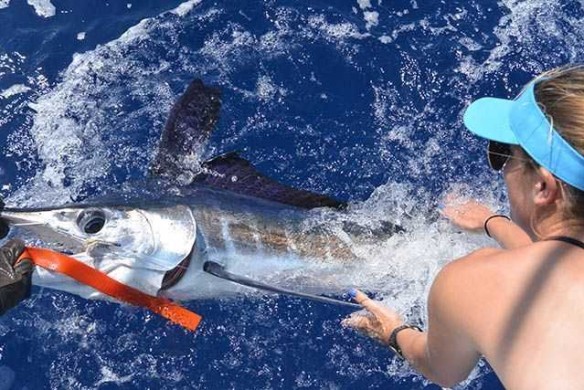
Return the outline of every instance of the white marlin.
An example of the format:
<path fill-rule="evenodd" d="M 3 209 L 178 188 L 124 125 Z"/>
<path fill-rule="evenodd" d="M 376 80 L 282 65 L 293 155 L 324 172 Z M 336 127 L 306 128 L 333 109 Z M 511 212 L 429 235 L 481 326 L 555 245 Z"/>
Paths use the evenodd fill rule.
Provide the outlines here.
<path fill-rule="evenodd" d="M 29 243 L 66 253 L 123 283 L 151 295 L 160 295 L 179 300 L 188 300 L 215 294 L 230 284 L 204 271 L 204 265 L 211 257 L 224 264 L 205 269 L 217 276 L 223 265 L 229 270 L 229 259 L 245 256 L 260 258 L 331 259 L 342 261 L 357 258 L 352 250 L 353 240 L 390 235 L 401 230 L 389 221 L 376 232 L 345 222 L 339 232 L 328 229 L 314 217 L 325 213 L 327 220 L 342 214 L 346 204 L 330 197 L 285 186 L 261 174 L 252 164 L 233 152 L 202 162 L 194 172 L 185 172 L 183 163 L 201 149 L 216 125 L 220 109 L 220 91 L 195 79 L 175 104 L 171 111 L 162 135 L 158 153 L 150 169 L 151 177 L 143 183 L 139 183 L 140 197 L 139 201 L 120 200 L 94 201 L 57 207 L 19 209 L 7 206 L 0 215 L 13 236 L 22 238 Z M 73 293 L 88 298 L 105 298 L 102 294 L 63 275 L 37 267 L 33 276 L 33 284 Z M 183 184 L 170 195 L 164 189 L 179 176 Z M 266 287 L 257 282 L 256 287 Z"/>

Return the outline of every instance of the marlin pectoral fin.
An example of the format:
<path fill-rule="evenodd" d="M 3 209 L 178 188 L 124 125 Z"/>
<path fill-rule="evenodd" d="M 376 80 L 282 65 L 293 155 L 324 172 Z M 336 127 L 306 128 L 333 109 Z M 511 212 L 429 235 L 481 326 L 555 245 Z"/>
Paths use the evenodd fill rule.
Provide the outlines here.
<path fill-rule="evenodd" d="M 262 174 L 248 161 L 241 157 L 235 152 L 231 152 L 216 157 L 201 164 L 205 171 L 199 173 L 192 182 L 206 185 L 213 188 L 229 190 L 241 194 L 308 209 L 319 207 L 327 207 L 342 208 L 346 207 L 346 203 L 328 196 L 294 188 L 278 182 Z"/>
<path fill-rule="evenodd" d="M 175 177 L 185 171 L 184 161 L 194 154 L 202 151 L 204 145 L 215 127 L 219 117 L 221 92 L 218 88 L 204 85 L 200 79 L 195 79 L 174 105 L 171 110 L 161 137 L 158 152 L 151 166 L 150 171 L 152 175 L 167 177 Z"/>
<path fill-rule="evenodd" d="M 215 262 L 207 261 L 204 265 L 204 271 L 222 279 L 227 280 L 242 285 L 266 291 L 292 296 L 308 299 L 324 303 L 346 306 L 355 309 L 362 309 L 361 305 L 356 304 L 327 297 L 305 293 L 298 292 L 269 285 L 265 283 L 254 280 L 244 276 L 234 274 L 229 272 L 221 265 Z"/>

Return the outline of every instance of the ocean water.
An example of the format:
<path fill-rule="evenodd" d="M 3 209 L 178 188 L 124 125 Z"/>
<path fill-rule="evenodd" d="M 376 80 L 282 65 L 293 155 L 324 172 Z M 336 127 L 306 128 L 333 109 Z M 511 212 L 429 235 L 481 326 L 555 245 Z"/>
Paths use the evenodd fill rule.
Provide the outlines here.
<path fill-rule="evenodd" d="M 484 237 L 461 234 L 436 215 L 437 201 L 450 191 L 506 208 L 502 179 L 488 170 L 484 157 L 485 144 L 462 129 L 461 113 L 470 100 L 483 95 L 512 96 L 532 77 L 547 68 L 584 60 L 584 13 L 581 2 L 566 0 L 395 1 L 383 0 L 302 1 L 112 0 L 0 0 L 0 184 L 5 202 L 16 205 L 54 205 L 83 199 L 145 178 L 171 104 L 195 77 L 220 87 L 223 93 L 221 119 L 207 147 L 199 152 L 203 159 L 236 149 L 266 174 L 292 186 L 329 194 L 350 201 L 349 218 L 372 228 L 385 218 L 404 225 L 406 233 L 356 248 L 365 260 L 359 264 L 306 264 L 284 272 L 275 258 L 255 264 L 274 284 L 298 281 L 297 286 L 340 296 L 353 285 L 390 304 L 413 321 L 424 323 L 427 293 L 436 272 L 449 261 L 489 242 Z M 35 288 L 31 299 L 0 319 L 0 389 L 378 389 L 436 389 L 386 350 L 338 324 L 349 313 L 343 308 L 255 292 L 190 302 L 186 305 L 204 316 L 203 326 L 192 335 L 141 309 L 104 302 L 87 301 L 68 294 Z M 502 385 L 483 361 L 459 389 L 502 389 Z M 310 278 L 325 267 L 328 278 Z"/>

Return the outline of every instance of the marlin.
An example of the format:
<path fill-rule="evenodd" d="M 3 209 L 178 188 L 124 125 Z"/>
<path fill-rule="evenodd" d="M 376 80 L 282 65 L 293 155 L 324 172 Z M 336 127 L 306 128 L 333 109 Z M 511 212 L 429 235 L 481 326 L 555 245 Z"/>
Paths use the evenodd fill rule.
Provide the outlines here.
<path fill-rule="evenodd" d="M 299 264 L 308 261 L 355 261 L 359 258 L 352 249 L 355 240 L 372 239 L 402 231 L 398 225 L 388 222 L 375 232 L 343 218 L 347 204 L 332 197 L 284 185 L 259 172 L 254 165 L 235 152 L 229 152 L 199 163 L 196 154 L 203 149 L 218 121 L 221 104 L 221 90 L 198 79 L 193 81 L 172 108 L 161 136 L 158 151 L 149 169 L 149 179 L 137 184 L 139 199 L 118 198 L 100 199 L 54 207 L 25 208 L 7 207 L 0 214 L 9 236 L 20 237 L 28 243 L 68 254 L 118 281 L 151 295 L 158 295 L 177 300 L 189 300 L 221 294 L 233 289 L 230 284 L 217 278 L 278 292 L 301 294 L 230 272 L 236 259 L 252 259 L 257 262 L 263 259 L 288 259 Z M 33 277 L 33 284 L 96 299 L 106 298 L 102 294 L 63 275 L 36 266 Z M 327 221 L 340 221 L 333 229 Z M 186 170 L 185 165 L 196 166 Z"/>

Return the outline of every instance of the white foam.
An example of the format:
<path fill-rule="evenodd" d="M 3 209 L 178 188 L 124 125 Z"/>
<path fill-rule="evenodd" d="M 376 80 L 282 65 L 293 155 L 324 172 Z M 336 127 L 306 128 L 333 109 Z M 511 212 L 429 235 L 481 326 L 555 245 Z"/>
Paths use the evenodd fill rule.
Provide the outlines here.
<path fill-rule="evenodd" d="M 37 15 L 46 18 L 52 17 L 56 14 L 56 10 L 55 6 L 51 2 L 51 0 L 27 0 L 27 3 L 33 7 Z"/>
<path fill-rule="evenodd" d="M 348 38 L 357 39 L 362 39 L 370 36 L 367 34 L 362 34 L 356 25 L 348 22 L 340 23 L 329 23 L 323 15 L 311 15 L 308 20 L 308 25 L 313 28 L 317 29 L 327 37 L 338 42 L 345 42 Z"/>
<path fill-rule="evenodd" d="M 137 25 L 131 27 L 122 34 L 118 39 L 111 42 L 106 45 L 113 48 L 115 47 L 119 47 L 124 44 L 126 44 L 142 39 L 147 39 L 148 35 L 149 28 L 151 28 L 153 23 L 152 19 L 149 18 L 141 20 Z M 74 56 L 74 60 L 79 57 Z"/>
<path fill-rule="evenodd" d="M 567 12 L 560 1 L 535 0 L 531 1 L 501 0 L 500 9 L 505 12 L 492 32 L 499 42 L 490 50 L 489 57 L 480 63 L 475 63 L 474 59 L 468 58 L 464 59 L 460 67 L 455 70 L 467 76 L 471 80 L 479 80 L 489 74 L 496 74 L 506 63 L 508 56 L 512 53 L 530 52 L 529 58 L 533 58 L 533 52 L 548 46 L 550 41 L 559 40 L 563 49 L 561 55 L 556 55 L 554 51 L 544 53 L 551 57 L 545 61 L 526 60 L 522 64 L 522 69 L 535 75 L 547 69 L 552 64 L 576 63 L 581 61 L 581 54 L 584 50 L 584 41 L 577 32 L 584 31 L 584 20 Z M 462 44 L 467 45 L 468 41 L 462 40 Z M 494 12 L 490 7 L 486 12 Z"/>
<path fill-rule="evenodd" d="M 474 40 L 468 37 L 461 37 L 459 41 L 462 45 L 466 47 L 469 51 L 477 51 L 482 50 L 483 46 Z"/>
<path fill-rule="evenodd" d="M 364 14 L 364 19 L 366 22 L 366 29 L 368 30 L 372 27 L 378 25 L 379 21 L 379 13 L 375 11 L 365 11 Z"/>
<path fill-rule="evenodd" d="M 392 42 L 393 40 L 393 38 L 389 36 L 385 35 L 383 35 L 378 38 L 378 39 L 381 43 L 386 44 L 388 44 Z"/>
<path fill-rule="evenodd" d="M 2 98 L 6 99 L 22 93 L 28 92 L 31 88 L 25 85 L 21 84 L 17 84 L 12 86 L 1 92 L 0 93 L 0 98 Z"/>
<path fill-rule="evenodd" d="M 0 9 L 7 8 L 9 6 L 10 2 L 10 0 L 0 0 Z"/>
<path fill-rule="evenodd" d="M 267 75 L 263 75 L 258 78 L 256 86 L 256 91 L 254 95 L 255 96 L 262 101 L 267 103 L 276 99 L 281 99 L 287 94 L 287 90 L 284 88 L 275 84 L 273 80 Z"/>
<path fill-rule="evenodd" d="M 368 9 L 372 7 L 371 2 L 370 0 L 357 0 L 359 6 L 361 10 L 365 10 Z"/>
<path fill-rule="evenodd" d="M 193 8 L 197 5 L 201 3 L 202 0 L 189 0 L 181 4 L 173 10 L 170 12 L 180 16 L 184 16 L 190 12 L 191 12 Z"/>
<path fill-rule="evenodd" d="M 171 92 L 168 85 L 155 80 L 148 72 L 164 72 L 168 65 L 161 58 L 158 70 L 152 67 L 148 70 L 128 67 L 132 56 L 128 56 L 127 51 L 140 58 L 142 52 L 130 49 L 151 38 L 149 33 L 157 28 L 171 36 L 176 33 L 168 15 L 183 15 L 201 1 L 189 1 L 181 5 L 178 10 L 140 21 L 116 39 L 91 51 L 74 55 L 71 63 L 62 74 L 60 84 L 28 105 L 36 111 L 30 132 L 38 157 L 45 166 L 35 179 L 29 181 L 13 195 L 14 201 L 24 205 L 34 203 L 42 195 L 42 202 L 49 204 L 60 204 L 70 196 L 75 196 L 86 183 L 96 183 L 115 167 L 148 166 L 149 154 L 148 145 L 134 146 L 127 144 L 133 137 L 132 114 L 117 117 L 121 96 L 130 96 L 134 99 L 144 100 L 144 109 L 134 115 L 148 115 L 162 123 L 175 97 Z M 166 46 L 167 42 L 158 37 L 153 41 Z M 158 128 L 153 126 L 145 131 L 159 132 Z M 30 193 L 39 195 L 36 200 Z M 100 96 L 98 103 L 93 96 Z M 112 131 L 103 133 L 103 128 Z M 158 104 L 147 104 L 156 100 Z"/>
<path fill-rule="evenodd" d="M 81 32 L 79 33 L 78 33 L 76 38 L 80 41 L 84 40 L 86 36 L 86 32 Z"/>
<path fill-rule="evenodd" d="M 102 376 L 94 385 L 96 388 L 101 386 L 103 384 L 110 383 L 114 383 L 118 385 L 121 384 L 131 382 L 134 378 L 134 374 L 125 375 L 119 375 L 114 372 L 111 367 L 105 366 L 100 367 L 100 372 Z"/>
<path fill-rule="evenodd" d="M 371 11 L 372 7 L 371 0 L 357 0 L 359 7 L 363 12 L 363 17 L 366 24 L 366 29 L 368 30 L 372 27 L 377 26 L 379 22 L 379 13 L 376 11 Z M 378 1 L 378 5 L 381 5 L 381 1 Z"/>

